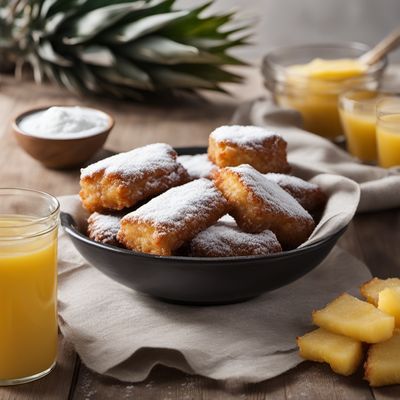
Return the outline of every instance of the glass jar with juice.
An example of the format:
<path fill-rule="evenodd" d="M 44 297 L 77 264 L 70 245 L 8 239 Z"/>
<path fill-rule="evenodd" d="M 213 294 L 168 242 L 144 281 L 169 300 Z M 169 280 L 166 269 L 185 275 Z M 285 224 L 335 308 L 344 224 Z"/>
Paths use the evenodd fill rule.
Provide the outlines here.
<path fill-rule="evenodd" d="M 391 97 L 385 97 L 378 101 L 376 109 L 377 121 L 376 130 L 378 153 L 378 157 L 379 165 L 386 168 L 393 167 L 400 167 L 400 96 L 393 96 Z"/>
<path fill-rule="evenodd" d="M 354 90 L 341 94 L 339 101 L 339 111 L 346 138 L 347 148 L 349 152 L 363 162 L 372 163 L 377 161 L 376 119 L 376 107 L 378 100 L 384 96 L 384 93 L 375 91 Z"/>
<path fill-rule="evenodd" d="M 358 43 L 348 43 L 349 44 L 313 45 L 297 46 L 280 48 L 271 52 L 264 58 L 263 71 L 266 86 L 272 93 L 276 103 L 282 107 L 294 109 L 300 112 L 303 118 L 305 129 L 332 140 L 338 140 L 343 134 L 337 105 L 339 95 L 345 91 L 356 88 L 374 90 L 378 88 L 387 60 L 381 61 L 368 68 L 356 59 L 370 49 L 368 46 Z"/>
<path fill-rule="evenodd" d="M 45 193 L 22 189 L 0 188 L 0 386 L 29 382 L 50 373 L 56 362 L 58 329 L 57 324 L 57 235 L 59 216 L 59 204 L 55 198 Z"/>

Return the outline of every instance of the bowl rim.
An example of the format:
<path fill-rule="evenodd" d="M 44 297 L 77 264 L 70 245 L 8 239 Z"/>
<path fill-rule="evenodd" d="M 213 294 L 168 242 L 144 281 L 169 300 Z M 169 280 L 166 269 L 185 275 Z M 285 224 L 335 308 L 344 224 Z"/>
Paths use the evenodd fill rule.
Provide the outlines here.
<path fill-rule="evenodd" d="M 291 51 L 309 48 L 313 49 L 322 48 L 344 48 L 352 49 L 369 51 L 372 47 L 365 43 L 357 41 L 346 41 L 338 42 L 328 41 L 326 42 L 321 42 L 303 43 L 291 45 L 277 46 L 279 47 L 272 48 L 263 56 L 262 61 L 262 65 L 263 69 L 271 68 L 277 71 L 285 72 L 286 67 L 282 65 L 271 60 L 271 57 L 275 55 L 280 52 L 291 52 Z M 386 68 L 388 64 L 388 59 L 386 55 L 383 59 L 368 68 L 367 74 L 373 74 Z"/>
<path fill-rule="evenodd" d="M 31 138 L 44 141 L 53 141 L 57 142 L 66 141 L 83 141 L 95 137 L 107 134 L 112 130 L 115 124 L 115 120 L 113 116 L 107 112 L 102 109 L 96 107 L 86 106 L 77 106 L 79 107 L 94 110 L 104 114 L 107 117 L 108 121 L 107 127 L 98 132 L 86 136 L 70 137 L 66 137 L 58 138 L 57 136 L 51 137 L 46 137 L 30 134 L 22 130 L 19 125 L 20 121 L 24 118 L 28 116 L 39 112 L 44 111 L 52 107 L 77 107 L 74 105 L 51 104 L 51 105 L 35 107 L 28 109 L 18 114 L 12 118 L 12 127 L 15 133 Z"/>
<path fill-rule="evenodd" d="M 199 264 L 206 264 L 222 262 L 227 262 L 234 263 L 246 261 L 278 259 L 284 257 L 291 257 L 296 255 L 314 250 L 317 247 L 332 240 L 338 236 L 340 237 L 348 227 L 347 225 L 336 230 L 328 236 L 306 246 L 267 255 L 236 256 L 222 257 L 206 257 L 172 256 L 163 256 L 138 252 L 131 250 L 122 248 L 115 246 L 94 241 L 85 235 L 76 227 L 74 219 L 69 213 L 61 212 L 60 214 L 61 224 L 65 232 L 76 239 L 89 245 L 116 253 L 155 260 L 172 261 L 182 263 L 193 262 Z"/>

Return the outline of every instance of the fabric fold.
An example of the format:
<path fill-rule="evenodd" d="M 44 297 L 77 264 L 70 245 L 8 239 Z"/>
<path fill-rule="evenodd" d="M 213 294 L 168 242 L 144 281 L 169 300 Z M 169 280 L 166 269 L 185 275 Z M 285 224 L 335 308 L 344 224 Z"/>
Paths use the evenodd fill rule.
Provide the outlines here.
<path fill-rule="evenodd" d="M 310 319 L 311 311 L 324 305 L 334 297 L 345 291 L 356 293 L 360 283 L 371 278 L 367 267 L 337 246 L 320 266 L 294 283 L 244 303 L 211 307 L 182 306 L 164 303 L 120 285 L 107 277 L 86 262 L 75 249 L 66 234 L 60 231 L 59 278 L 59 302 L 60 328 L 66 339 L 72 343 L 84 363 L 94 371 L 125 381 L 135 382 L 144 380 L 155 365 L 160 364 L 176 368 L 191 374 L 198 374 L 216 379 L 237 379 L 244 382 L 258 382 L 278 375 L 302 362 L 297 353 L 295 338 L 312 328 Z"/>

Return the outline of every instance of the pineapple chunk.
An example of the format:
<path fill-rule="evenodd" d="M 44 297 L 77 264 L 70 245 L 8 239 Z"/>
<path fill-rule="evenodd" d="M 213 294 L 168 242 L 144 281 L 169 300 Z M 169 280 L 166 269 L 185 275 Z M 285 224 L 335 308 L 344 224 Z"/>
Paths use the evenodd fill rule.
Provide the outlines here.
<path fill-rule="evenodd" d="M 386 288 L 393 287 L 400 287 L 400 278 L 389 278 L 383 280 L 375 277 L 361 286 L 360 291 L 363 297 L 370 303 L 378 307 L 378 302 L 379 292 Z"/>
<path fill-rule="evenodd" d="M 319 326 L 334 333 L 341 334 L 368 343 L 377 343 L 388 339 L 392 336 L 395 324 L 394 317 L 384 313 L 369 303 L 360 300 L 346 293 L 344 293 L 330 303 L 323 309 L 313 312 L 313 323 Z"/>
<path fill-rule="evenodd" d="M 392 337 L 387 341 L 370 346 L 367 360 L 364 365 L 365 371 L 365 378 L 371 386 L 381 386 L 395 384 L 400 384 L 400 330 L 397 329 Z"/>
<path fill-rule="evenodd" d="M 387 288 L 379 292 L 378 308 L 384 312 L 395 317 L 395 321 L 396 327 L 400 327 L 400 287 L 394 287 L 390 288 Z"/>
<path fill-rule="evenodd" d="M 361 342 L 345 336 L 332 333 L 321 328 L 315 330 L 297 338 L 297 342 L 300 350 L 300 356 L 305 359 L 320 362 L 327 362 L 335 373 L 343 375 L 350 375 L 355 372 L 361 362 L 363 354 Z"/>

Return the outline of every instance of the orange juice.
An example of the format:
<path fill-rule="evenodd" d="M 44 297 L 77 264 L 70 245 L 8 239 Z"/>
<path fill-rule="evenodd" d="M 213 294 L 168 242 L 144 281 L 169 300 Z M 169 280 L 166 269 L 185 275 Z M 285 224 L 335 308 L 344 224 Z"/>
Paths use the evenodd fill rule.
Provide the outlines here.
<path fill-rule="evenodd" d="M 305 129 L 334 140 L 342 132 L 337 105 L 339 94 L 354 85 L 354 78 L 361 78 L 367 71 L 366 66 L 362 64 L 355 59 L 345 59 L 329 60 L 315 59 L 306 64 L 293 65 L 286 68 L 286 75 L 287 75 L 285 87 L 281 94 L 277 95 L 277 100 L 280 105 L 298 110 L 302 115 L 304 122 Z"/>
<path fill-rule="evenodd" d="M 377 159 L 376 130 L 376 120 L 375 113 L 371 115 L 360 113 L 354 113 L 341 110 L 340 113 L 346 136 L 347 142 L 347 147 L 350 153 L 359 159 L 368 162 L 373 161 Z"/>
<path fill-rule="evenodd" d="M 57 314 L 56 310 L 57 264 L 57 228 L 44 221 L 38 223 L 37 219 L 19 215 L 0 215 L 0 384 L 17 383 L 19 379 L 33 378 L 38 374 L 42 374 L 51 369 L 55 362 L 57 349 Z"/>
<path fill-rule="evenodd" d="M 339 102 L 339 109 L 342 123 L 347 141 L 347 149 L 352 155 L 365 162 L 377 162 L 376 120 L 376 105 L 386 94 L 382 92 L 367 90 L 351 90 L 340 95 Z"/>
<path fill-rule="evenodd" d="M 377 132 L 378 154 L 379 163 L 381 166 L 386 168 L 396 166 L 400 166 L 400 107 L 399 109 L 399 113 L 395 114 L 383 115 L 378 117 Z"/>

